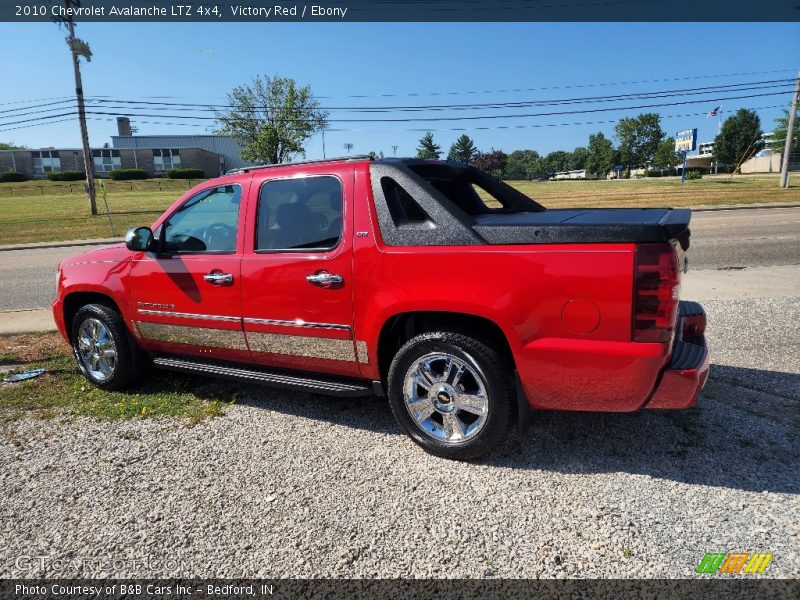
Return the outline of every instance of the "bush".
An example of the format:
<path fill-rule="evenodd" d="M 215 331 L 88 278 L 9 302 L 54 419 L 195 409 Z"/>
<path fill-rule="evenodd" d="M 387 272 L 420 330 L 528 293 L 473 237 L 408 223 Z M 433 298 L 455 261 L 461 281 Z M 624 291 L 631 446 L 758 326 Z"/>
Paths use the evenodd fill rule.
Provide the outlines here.
<path fill-rule="evenodd" d="M 87 177 L 84 172 L 76 170 L 65 170 L 67 171 L 53 172 L 46 172 L 46 178 L 50 181 L 76 181 L 83 180 Z"/>
<path fill-rule="evenodd" d="M 28 181 L 30 178 L 24 174 L 12 171 L 6 173 L 0 174 L 0 182 L 6 183 L 17 182 L 21 182 Z"/>
<path fill-rule="evenodd" d="M 124 169 L 114 170 L 109 173 L 110 180 L 139 180 L 146 179 L 147 175 L 145 171 L 141 169 L 137 169 Z"/>
<path fill-rule="evenodd" d="M 687 180 L 698 180 L 702 178 L 703 176 L 702 172 L 699 170 L 693 170 L 695 169 L 687 171 L 685 178 Z"/>
<path fill-rule="evenodd" d="M 167 170 L 167 177 L 170 179 L 201 179 L 205 178 L 205 174 L 202 169 L 192 168 L 175 168 Z"/>

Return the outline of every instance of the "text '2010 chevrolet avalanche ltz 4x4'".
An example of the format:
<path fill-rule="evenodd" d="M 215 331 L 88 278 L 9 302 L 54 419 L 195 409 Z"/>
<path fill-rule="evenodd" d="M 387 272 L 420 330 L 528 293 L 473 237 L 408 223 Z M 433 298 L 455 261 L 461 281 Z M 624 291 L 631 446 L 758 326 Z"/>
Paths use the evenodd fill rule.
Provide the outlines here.
<path fill-rule="evenodd" d="M 174 203 L 152 226 L 131 229 L 125 242 L 62 260 L 53 310 L 58 329 L 73 348 L 80 369 L 94 385 L 110 390 L 132 386 L 152 367 L 339 396 L 386 396 L 400 428 L 427 451 L 447 458 L 474 459 L 497 447 L 516 426 L 524 426 L 536 410 L 611 411 L 692 407 L 709 374 L 704 311 L 698 303 L 679 301 L 680 280 L 689 243 L 689 209 L 547 209 L 508 185 L 472 167 L 438 160 L 349 158 L 244 169 L 198 185 Z"/>

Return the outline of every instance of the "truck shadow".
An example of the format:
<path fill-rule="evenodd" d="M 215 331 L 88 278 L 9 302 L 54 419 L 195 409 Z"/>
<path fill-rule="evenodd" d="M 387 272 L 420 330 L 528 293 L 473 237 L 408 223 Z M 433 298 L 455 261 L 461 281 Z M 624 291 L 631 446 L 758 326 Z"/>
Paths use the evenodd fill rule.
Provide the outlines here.
<path fill-rule="evenodd" d="M 800 375 L 780 372 L 713 365 L 711 378 L 696 408 L 674 412 L 648 411 L 620 414 L 596 413 L 542 412 L 535 413 L 532 426 L 520 436 L 515 435 L 500 451 L 478 463 L 490 467 L 552 471 L 571 474 L 586 474 L 624 472 L 687 483 L 759 491 L 800 494 Z M 257 388 L 259 392 L 243 394 L 242 404 L 371 431 L 384 435 L 401 435 L 385 400 L 374 398 L 340 399 Z M 408 453 L 421 451 L 408 441 Z"/>
<path fill-rule="evenodd" d="M 788 373 L 712 364 L 711 377 L 696 408 L 684 411 L 645 411 L 627 414 L 537 413 L 530 429 L 485 464 L 509 468 L 548 470 L 579 474 L 622 472 L 687 483 L 759 491 L 800 494 L 800 375 Z"/>

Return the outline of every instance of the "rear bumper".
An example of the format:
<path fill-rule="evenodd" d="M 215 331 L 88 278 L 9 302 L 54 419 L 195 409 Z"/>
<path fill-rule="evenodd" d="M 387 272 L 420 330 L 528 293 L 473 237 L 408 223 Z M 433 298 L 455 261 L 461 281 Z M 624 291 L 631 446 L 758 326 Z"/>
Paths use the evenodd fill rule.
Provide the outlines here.
<path fill-rule="evenodd" d="M 697 397 L 707 381 L 709 373 L 709 354 L 704 335 L 706 319 L 705 312 L 699 304 L 692 302 L 681 302 L 677 331 L 678 335 L 675 341 L 671 361 L 663 373 L 659 383 L 645 408 L 650 409 L 685 409 L 696 405 Z"/>

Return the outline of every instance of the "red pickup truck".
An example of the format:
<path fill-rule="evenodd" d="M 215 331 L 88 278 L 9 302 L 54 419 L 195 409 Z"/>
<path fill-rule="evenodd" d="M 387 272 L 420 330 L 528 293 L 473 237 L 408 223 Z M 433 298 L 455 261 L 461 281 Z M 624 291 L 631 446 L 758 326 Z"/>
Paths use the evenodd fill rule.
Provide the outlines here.
<path fill-rule="evenodd" d="M 704 311 L 698 303 L 679 301 L 680 278 L 689 244 L 689 209 L 547 209 L 501 181 L 467 165 L 433 160 L 352 158 L 248 168 L 200 184 L 175 202 L 152 226 L 131 229 L 125 242 L 65 259 L 59 267 L 55 319 L 87 379 L 103 389 L 119 389 L 140 381 L 144 368 L 153 367 L 340 396 L 387 396 L 400 427 L 427 451 L 449 458 L 472 459 L 499 445 L 515 424 L 524 428 L 535 409 L 615 412 L 692 407 L 709 374 Z"/>

